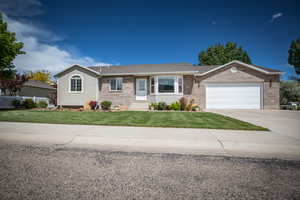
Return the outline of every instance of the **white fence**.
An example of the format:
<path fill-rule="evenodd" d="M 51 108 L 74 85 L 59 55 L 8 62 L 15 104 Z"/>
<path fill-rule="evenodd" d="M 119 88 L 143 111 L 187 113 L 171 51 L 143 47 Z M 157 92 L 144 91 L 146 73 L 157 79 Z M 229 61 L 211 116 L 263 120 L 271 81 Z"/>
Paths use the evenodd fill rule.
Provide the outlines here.
<path fill-rule="evenodd" d="M 0 96 L 0 109 L 12 109 L 15 107 L 12 105 L 12 101 L 18 99 L 16 100 L 24 101 L 26 99 L 31 99 L 36 103 L 37 103 L 41 101 L 46 101 L 49 106 L 49 98 L 43 97 L 36 97 L 20 96 Z"/>

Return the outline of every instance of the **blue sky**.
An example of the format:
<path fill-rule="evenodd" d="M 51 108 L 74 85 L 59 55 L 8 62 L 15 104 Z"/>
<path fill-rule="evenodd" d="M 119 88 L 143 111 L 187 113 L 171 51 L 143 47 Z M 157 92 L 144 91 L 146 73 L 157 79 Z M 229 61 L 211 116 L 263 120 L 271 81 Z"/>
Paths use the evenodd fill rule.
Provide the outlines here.
<path fill-rule="evenodd" d="M 292 40 L 300 37 L 299 14 L 300 1 L 223 1 L 219 0 L 209 1 L 194 1 L 190 0 L 180 1 L 152 1 L 111 1 L 89 0 L 84 1 L 42 0 L 1 0 L 0 9 L 5 15 L 11 30 L 17 32 L 18 39 L 24 42 L 28 54 L 17 57 L 16 64 L 18 68 L 24 70 L 34 70 L 43 68 L 56 72 L 71 64 L 76 63 L 84 65 L 105 64 L 133 64 L 183 62 L 198 63 L 198 53 L 213 44 L 233 41 L 248 51 L 253 63 L 264 66 L 287 71 L 287 76 L 293 73 L 293 68 L 287 65 L 288 49 Z"/>

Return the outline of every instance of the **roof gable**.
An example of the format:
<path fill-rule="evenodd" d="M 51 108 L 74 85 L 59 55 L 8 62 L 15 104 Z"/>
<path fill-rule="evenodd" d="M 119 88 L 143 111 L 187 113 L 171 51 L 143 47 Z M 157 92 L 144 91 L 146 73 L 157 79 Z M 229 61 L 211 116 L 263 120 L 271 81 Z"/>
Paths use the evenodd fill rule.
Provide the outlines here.
<path fill-rule="evenodd" d="M 200 72 L 194 75 L 198 76 L 202 76 L 210 73 L 220 69 L 224 68 L 229 65 L 234 64 L 238 64 L 242 66 L 250 68 L 263 73 L 268 74 L 282 74 L 283 72 L 276 70 L 259 66 L 250 64 L 247 64 L 243 62 L 235 60 L 232 61 L 223 65 L 219 66 L 207 71 L 200 73 L 202 72 Z"/>
<path fill-rule="evenodd" d="M 95 75 L 100 75 L 100 73 L 94 70 L 87 67 L 83 67 L 78 65 L 74 65 L 60 72 L 53 76 L 58 78 L 64 75 L 69 72 L 74 70 L 77 69 L 90 73 L 94 74 Z"/>

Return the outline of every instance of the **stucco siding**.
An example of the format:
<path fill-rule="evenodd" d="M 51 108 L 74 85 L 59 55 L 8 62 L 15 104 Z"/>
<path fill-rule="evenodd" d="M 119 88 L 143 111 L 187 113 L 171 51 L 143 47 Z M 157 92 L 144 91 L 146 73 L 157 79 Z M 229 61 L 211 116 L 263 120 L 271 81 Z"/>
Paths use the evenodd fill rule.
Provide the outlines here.
<path fill-rule="evenodd" d="M 98 100 L 97 93 L 99 93 L 98 86 L 98 78 L 89 74 L 86 73 L 78 69 L 69 72 L 63 75 L 62 77 L 58 78 L 57 97 L 58 105 L 67 106 L 82 106 L 87 102 L 93 100 Z M 70 92 L 70 78 L 74 75 L 80 75 L 82 78 L 82 85 L 83 91 L 81 92 L 76 93 L 74 92 Z"/>

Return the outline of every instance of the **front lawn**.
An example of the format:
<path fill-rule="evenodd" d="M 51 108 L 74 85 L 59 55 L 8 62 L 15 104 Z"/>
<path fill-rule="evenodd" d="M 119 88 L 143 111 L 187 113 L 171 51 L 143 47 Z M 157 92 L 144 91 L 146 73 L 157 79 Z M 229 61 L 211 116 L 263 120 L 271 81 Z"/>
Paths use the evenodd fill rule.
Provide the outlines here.
<path fill-rule="evenodd" d="M 0 121 L 27 122 L 46 123 L 69 124 L 98 125 L 128 126 L 157 127 L 168 127 L 191 128 L 227 129 L 238 130 L 255 130 L 266 131 L 268 129 L 235 119 L 217 114 L 205 112 L 152 112 L 134 111 L 112 112 L 100 112 L 60 111 L 47 111 L 25 110 L 14 110 L 10 111 L 0 111 Z"/>

